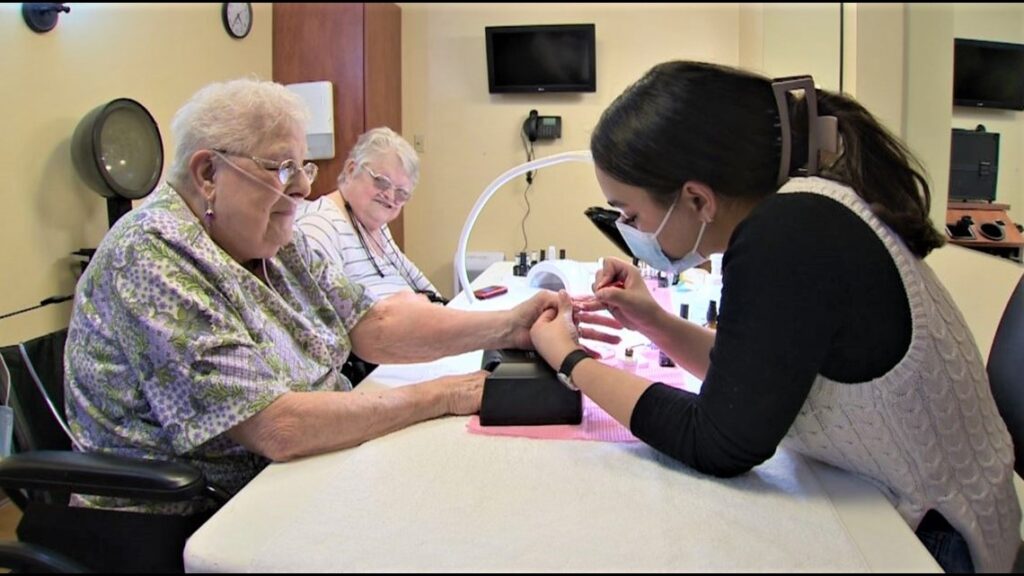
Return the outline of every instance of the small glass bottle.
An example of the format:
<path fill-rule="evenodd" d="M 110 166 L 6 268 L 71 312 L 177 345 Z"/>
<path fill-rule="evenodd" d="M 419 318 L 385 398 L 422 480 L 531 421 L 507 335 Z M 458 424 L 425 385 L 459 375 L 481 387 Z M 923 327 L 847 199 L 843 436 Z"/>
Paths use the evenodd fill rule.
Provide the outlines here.
<path fill-rule="evenodd" d="M 635 373 L 637 369 L 637 361 L 634 355 L 634 351 L 632 347 L 625 349 L 623 358 L 620 364 L 622 369 L 628 372 Z"/>
<path fill-rule="evenodd" d="M 717 329 L 717 320 L 718 316 L 717 303 L 715 300 L 711 300 L 709 303 L 706 316 L 706 320 L 705 327 L 713 330 Z"/>
<path fill-rule="evenodd" d="M 513 268 L 513 272 L 514 276 L 521 277 L 525 277 L 527 274 L 529 268 L 527 260 L 527 252 L 519 252 L 518 257 L 518 262 Z"/>
<path fill-rule="evenodd" d="M 669 279 L 667 274 L 663 271 L 657 271 L 656 275 L 657 281 L 657 286 L 660 288 L 667 288 L 669 285 Z"/>

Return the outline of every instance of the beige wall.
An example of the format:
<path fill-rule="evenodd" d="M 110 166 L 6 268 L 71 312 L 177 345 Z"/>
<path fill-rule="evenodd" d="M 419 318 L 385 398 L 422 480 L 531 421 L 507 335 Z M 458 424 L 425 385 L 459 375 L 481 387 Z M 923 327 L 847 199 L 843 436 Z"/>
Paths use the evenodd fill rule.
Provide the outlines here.
<path fill-rule="evenodd" d="M 987 131 L 1000 133 L 999 170 L 997 184 L 997 202 L 1011 204 L 1010 217 L 1017 222 L 1024 222 L 1024 171 L 1021 166 L 1024 155 L 1024 112 L 1008 110 L 974 109 L 967 107 L 953 107 L 952 127 L 973 129 L 980 124 L 984 125 Z M 996 4 L 987 3 L 953 4 L 954 21 L 953 32 L 955 37 L 1024 44 L 1024 4 L 1018 3 Z"/>
<path fill-rule="evenodd" d="M 904 5 L 899 3 L 855 3 L 845 6 L 847 19 L 850 23 L 845 39 L 844 46 L 848 60 L 844 62 L 844 91 L 853 96 L 894 133 L 900 136 L 903 118 L 904 64 Z"/>
<path fill-rule="evenodd" d="M 776 3 L 763 5 L 763 66 L 759 70 L 774 77 L 811 74 L 819 88 L 835 91 L 839 89 L 840 51 L 840 3 Z"/>
<path fill-rule="evenodd" d="M 933 223 L 941 230 L 945 224 L 950 162 L 950 138 L 953 53 L 952 48 L 953 11 L 951 5 L 921 4 L 907 4 L 905 16 L 905 40 L 904 119 L 902 133 L 908 146 L 924 167 L 931 189 L 931 215 Z"/>
<path fill-rule="evenodd" d="M 536 145 L 537 157 L 588 147 L 590 134 L 602 111 L 619 93 L 654 64 L 671 59 L 695 59 L 749 67 L 774 76 L 810 72 L 827 88 L 838 84 L 838 5 L 682 4 L 403 4 L 403 129 L 406 137 L 423 136 L 422 174 L 415 199 L 405 208 L 406 252 L 442 291 L 451 294 L 452 258 L 464 220 L 483 189 L 502 172 L 526 160 L 519 131 L 531 108 L 543 115 L 562 115 L 562 139 Z M 592 23 L 597 29 L 597 92 L 592 94 L 494 95 L 488 94 L 484 38 L 485 25 Z M 531 211 L 525 227 L 531 250 L 553 245 L 567 249 L 570 259 L 591 259 L 618 252 L 581 214 L 586 207 L 605 204 L 588 165 L 565 164 L 540 171 L 529 194 Z M 524 246 L 520 224 L 527 209 L 524 199 L 525 179 L 521 177 L 500 189 L 477 220 L 468 250 L 502 251 L 509 259 Z M 802 49 L 793 49 L 793 42 L 803 36 Z"/>
<path fill-rule="evenodd" d="M 271 78 L 271 5 L 256 3 L 253 30 L 244 40 L 229 39 L 221 22 L 221 3 L 148 5 L 74 4 L 54 30 L 44 34 L 33 33 L 23 22 L 20 4 L 0 4 L 0 103 L 6 118 L 0 146 L 4 208 L 0 213 L 0 268 L 4 281 L 0 293 L 0 313 L 30 306 L 51 295 L 72 293 L 76 279 L 74 262 L 69 253 L 83 247 L 95 247 L 107 229 L 106 202 L 83 184 L 72 167 L 68 142 L 80 118 L 93 108 L 121 96 L 138 100 L 153 114 L 161 130 L 165 151 L 165 170 L 170 161 L 169 122 L 175 110 L 201 86 L 212 81 L 254 74 L 267 79 Z M 65 302 L 0 322 L 0 345 L 32 337 L 66 325 L 71 305 Z"/>

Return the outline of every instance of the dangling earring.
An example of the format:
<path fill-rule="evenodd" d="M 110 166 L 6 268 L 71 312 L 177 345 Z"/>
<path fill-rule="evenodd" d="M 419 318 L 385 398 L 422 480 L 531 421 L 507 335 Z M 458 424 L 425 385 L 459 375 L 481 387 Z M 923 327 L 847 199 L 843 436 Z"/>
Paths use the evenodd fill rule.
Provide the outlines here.
<path fill-rule="evenodd" d="M 215 198 L 215 190 L 216 189 L 212 190 L 207 198 L 207 206 L 203 216 L 207 228 L 209 228 L 215 218 L 215 215 L 213 207 Z"/>

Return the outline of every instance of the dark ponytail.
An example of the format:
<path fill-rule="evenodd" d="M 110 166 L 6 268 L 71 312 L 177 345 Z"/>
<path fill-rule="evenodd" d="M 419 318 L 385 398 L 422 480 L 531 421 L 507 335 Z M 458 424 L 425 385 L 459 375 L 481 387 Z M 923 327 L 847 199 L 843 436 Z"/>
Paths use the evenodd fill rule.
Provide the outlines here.
<path fill-rule="evenodd" d="M 781 151 L 778 113 L 769 78 L 734 68 L 698 62 L 675 61 L 658 64 L 612 102 L 596 126 L 590 141 L 595 165 L 618 181 L 642 188 L 666 205 L 686 181 L 701 181 L 725 197 L 759 199 L 776 192 Z M 919 163 L 868 111 L 847 96 L 817 90 L 819 116 L 837 116 L 842 145 L 839 157 L 820 171 L 821 176 L 848 185 L 869 203 L 874 213 L 901 238 L 915 255 L 922 257 L 945 242 L 929 220 L 930 192 Z M 792 142 L 791 166 L 807 164 L 806 106 L 802 99 L 791 102 Z"/>
<path fill-rule="evenodd" d="M 875 214 L 900 237 L 914 254 L 922 258 L 945 243 L 945 239 L 932 224 L 930 218 L 930 190 L 920 163 L 899 139 L 894 136 L 860 104 L 846 95 L 817 90 L 819 115 L 837 116 L 842 149 L 837 160 L 821 170 L 821 176 L 849 185 L 868 203 Z"/>

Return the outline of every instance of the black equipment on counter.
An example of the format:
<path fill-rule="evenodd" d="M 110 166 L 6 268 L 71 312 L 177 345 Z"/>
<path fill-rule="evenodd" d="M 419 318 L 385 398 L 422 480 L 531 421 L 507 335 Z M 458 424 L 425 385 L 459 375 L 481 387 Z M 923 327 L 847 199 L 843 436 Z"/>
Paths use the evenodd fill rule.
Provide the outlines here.
<path fill-rule="evenodd" d="M 493 373 L 485 380 L 482 402 L 479 416 L 481 426 L 543 425 L 556 424 L 578 424 L 582 422 L 582 397 L 580 392 L 570 390 L 558 379 L 555 371 L 549 367 L 540 355 L 533 351 L 512 349 L 485 350 L 481 367 Z"/>

